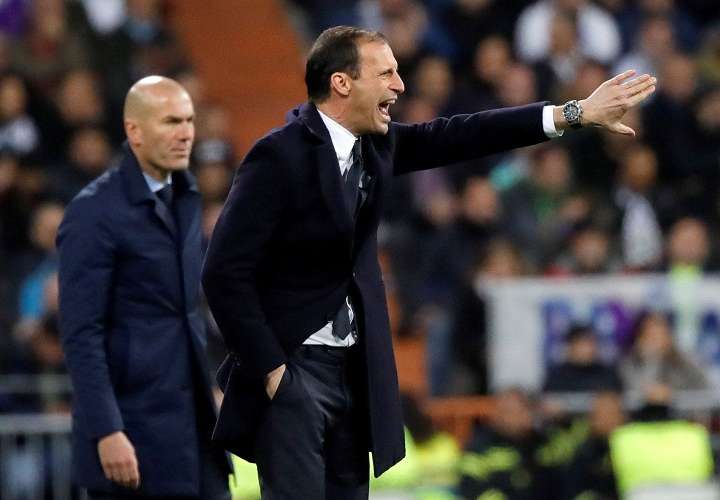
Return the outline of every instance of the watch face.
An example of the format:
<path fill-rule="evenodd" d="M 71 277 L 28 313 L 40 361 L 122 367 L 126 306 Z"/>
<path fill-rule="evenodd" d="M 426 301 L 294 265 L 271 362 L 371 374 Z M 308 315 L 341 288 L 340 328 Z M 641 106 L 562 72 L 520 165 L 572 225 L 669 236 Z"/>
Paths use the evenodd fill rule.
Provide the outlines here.
<path fill-rule="evenodd" d="M 566 120 L 570 123 L 576 122 L 579 118 L 579 109 L 577 104 L 573 102 L 569 102 L 564 106 L 563 113 L 565 116 Z"/>

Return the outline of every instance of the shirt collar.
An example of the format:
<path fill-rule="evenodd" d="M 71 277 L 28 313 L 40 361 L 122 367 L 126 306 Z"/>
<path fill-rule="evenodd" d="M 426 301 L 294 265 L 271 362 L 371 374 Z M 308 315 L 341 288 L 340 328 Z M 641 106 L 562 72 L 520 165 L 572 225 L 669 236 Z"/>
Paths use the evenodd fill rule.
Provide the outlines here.
<path fill-rule="evenodd" d="M 165 187 L 167 185 L 172 183 L 172 178 L 170 174 L 168 174 L 164 182 L 159 181 L 146 173 L 147 172 L 142 172 L 146 182 L 150 190 L 154 193 Z"/>
<path fill-rule="evenodd" d="M 347 129 L 331 118 L 326 115 L 318 109 L 318 112 L 328 131 L 339 161 L 349 161 L 357 137 Z"/>

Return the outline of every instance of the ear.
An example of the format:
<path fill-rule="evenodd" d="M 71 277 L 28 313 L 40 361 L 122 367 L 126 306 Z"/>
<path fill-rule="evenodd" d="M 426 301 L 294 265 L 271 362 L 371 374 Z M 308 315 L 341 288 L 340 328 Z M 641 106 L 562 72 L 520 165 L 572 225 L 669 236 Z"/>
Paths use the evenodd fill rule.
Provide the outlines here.
<path fill-rule="evenodd" d="M 346 97 L 350 94 L 352 86 L 352 80 L 348 74 L 343 72 L 336 72 L 331 75 L 330 79 L 330 83 L 331 89 L 338 93 L 340 96 Z"/>
<path fill-rule="evenodd" d="M 142 144 L 142 132 L 140 128 L 134 120 L 124 120 L 124 126 L 126 134 L 129 144 L 135 145 L 137 146 Z"/>

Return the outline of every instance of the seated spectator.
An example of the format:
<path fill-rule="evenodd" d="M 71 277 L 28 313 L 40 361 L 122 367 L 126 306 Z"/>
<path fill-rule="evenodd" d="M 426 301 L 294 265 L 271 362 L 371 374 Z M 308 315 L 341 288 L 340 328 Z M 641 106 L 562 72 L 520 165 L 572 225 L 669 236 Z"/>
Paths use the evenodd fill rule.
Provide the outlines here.
<path fill-rule="evenodd" d="M 664 59 L 670 56 L 675 52 L 676 46 L 675 40 L 669 19 L 657 15 L 643 19 L 636 41 L 633 45 L 633 49 L 616 62 L 613 72 L 619 73 L 631 68 L 640 73 L 657 74 L 658 70 Z"/>
<path fill-rule="evenodd" d="M 557 252 L 561 249 L 577 223 L 587 219 L 587 205 L 584 210 L 576 210 L 577 206 L 573 191 L 572 178 L 572 169 L 567 151 L 560 145 L 556 143 L 541 146 L 533 150 L 528 177 L 516 184 L 503 194 L 503 207 L 506 214 L 506 227 L 515 245 L 520 248 L 527 259 L 537 268 L 543 268 L 556 257 Z"/>
<path fill-rule="evenodd" d="M 680 48 L 685 51 L 695 50 L 699 31 L 695 21 L 685 10 L 686 1 L 666 0 L 638 0 L 634 2 L 625 2 L 625 7 L 617 14 L 618 22 L 624 44 L 624 48 L 628 49 L 631 45 L 635 34 L 642 29 L 642 24 L 650 18 L 666 18 L 673 37 L 678 40 Z"/>
<path fill-rule="evenodd" d="M 62 0 L 36 0 L 30 3 L 29 29 L 24 36 L 16 39 L 13 44 L 10 53 L 13 67 L 17 69 L 23 77 L 27 78 L 33 91 L 37 91 L 44 97 L 49 98 L 62 76 L 72 69 L 85 67 L 89 64 L 90 59 L 86 42 L 78 32 L 72 30 L 69 21 L 66 3 Z"/>
<path fill-rule="evenodd" d="M 519 389 L 510 389 L 497 394 L 494 410 L 488 425 L 478 426 L 469 444 L 461 457 L 459 469 L 461 475 L 458 491 L 462 499 L 473 500 L 480 498 L 501 498 L 511 500 L 541 500 L 547 498 L 543 489 L 540 468 L 536 460 L 536 451 L 542 441 L 540 436 L 533 428 L 532 405 L 527 395 Z"/>
<path fill-rule="evenodd" d="M 498 35 L 492 35 L 480 40 L 475 49 L 469 74 L 464 78 L 460 78 L 451 96 L 446 110 L 448 115 L 480 111 L 495 107 L 499 104 L 498 90 L 507 77 L 507 72 L 512 64 L 512 56 L 510 44 L 506 38 Z"/>
<path fill-rule="evenodd" d="M 633 331 L 633 343 L 630 351 L 620 363 L 620 374 L 625 388 L 631 396 L 644 401 L 654 400 L 671 391 L 702 389 L 707 388 L 707 380 L 698 366 L 689 358 L 680 352 L 674 344 L 670 320 L 666 315 L 660 312 L 645 311 L 637 318 Z"/>
<path fill-rule="evenodd" d="M 27 90 L 24 83 L 20 77 L 9 72 L 0 78 L 0 148 L 9 150 L 19 155 L 27 155 L 37 151 L 40 145 L 40 133 L 35 121 L 29 113 L 27 108 L 28 102 Z"/>
<path fill-rule="evenodd" d="M 543 98 L 552 99 L 558 98 L 559 87 L 570 83 L 575 80 L 578 70 L 584 59 L 580 52 L 578 45 L 576 17 L 569 14 L 557 13 L 552 19 L 549 50 L 547 56 L 535 64 L 534 69 L 537 76 L 539 93 Z"/>
<path fill-rule="evenodd" d="M 602 8 L 587 0 L 540 0 L 526 8 L 520 16 L 516 25 L 515 42 L 517 53 L 522 60 L 531 63 L 537 62 L 547 57 L 550 49 L 551 26 L 553 17 L 559 13 L 577 18 L 579 49 L 583 57 L 605 63 L 610 63 L 619 55 L 621 47 L 621 40 L 619 30 L 612 16 Z"/>
<path fill-rule="evenodd" d="M 57 271 L 57 259 L 55 241 L 57 230 L 62 219 L 64 211 L 62 206 L 55 203 L 48 202 L 41 205 L 34 211 L 30 231 L 31 237 L 34 247 L 34 251 L 27 255 L 25 264 L 28 271 L 21 280 L 18 302 L 21 321 L 30 320 L 39 320 L 44 312 L 44 289 L 47 279 Z"/>
<path fill-rule="evenodd" d="M 64 203 L 68 203 L 77 193 L 91 181 L 103 173 L 111 163 L 112 149 L 107 135 L 101 128 L 85 127 L 74 132 L 69 142 L 67 156 L 68 160 L 67 164 L 54 166 L 54 171 L 49 174 L 52 180 L 51 184 L 53 195 Z"/>
<path fill-rule="evenodd" d="M 544 392 L 591 392 L 612 390 L 618 392 L 621 388 L 621 383 L 617 373 L 614 368 L 605 364 L 600 361 L 596 335 L 592 328 L 586 325 L 576 324 L 569 329 L 565 336 L 565 358 L 563 362 L 550 368 L 543 387 Z"/>
<path fill-rule="evenodd" d="M 445 370 L 450 373 L 437 375 L 438 380 L 447 380 L 447 392 L 455 394 L 486 394 L 488 387 L 487 360 L 487 312 L 483 288 L 487 280 L 511 278 L 521 276 L 525 273 L 527 267 L 519 251 L 508 240 L 494 239 L 486 244 L 470 276 L 464 280 L 451 308 L 451 360 L 444 365 L 437 366 L 431 363 L 430 367 L 440 371 Z M 440 357 L 437 352 L 428 353 L 436 364 Z"/>
<path fill-rule="evenodd" d="M 626 269 L 634 271 L 646 271 L 657 270 L 662 260 L 663 235 L 661 231 L 661 220 L 668 218 L 672 209 L 671 201 L 657 185 L 657 159 L 653 149 L 638 143 L 630 149 L 622 160 L 621 169 L 613 200 L 620 211 L 622 218 L 620 224 L 622 253 Z"/>
<path fill-rule="evenodd" d="M 590 433 L 585 442 L 581 444 L 567 470 L 565 481 L 567 498 L 573 500 L 588 498 L 600 500 L 616 500 L 618 496 L 616 481 L 611 460 L 609 439 L 612 432 L 624 423 L 625 417 L 620 396 L 613 392 L 604 392 L 597 395 L 593 401 L 589 417 Z"/>
<path fill-rule="evenodd" d="M 582 224 L 573 232 L 569 242 L 569 251 L 561 254 L 555 264 L 551 266 L 547 273 L 551 276 L 579 276 L 608 274 L 617 270 L 617 266 L 613 257 L 611 250 L 612 243 L 610 234 L 598 225 L 589 224 Z M 577 210 L 589 211 L 589 200 L 578 195 L 578 203 L 588 204 L 587 208 L 583 205 Z"/>

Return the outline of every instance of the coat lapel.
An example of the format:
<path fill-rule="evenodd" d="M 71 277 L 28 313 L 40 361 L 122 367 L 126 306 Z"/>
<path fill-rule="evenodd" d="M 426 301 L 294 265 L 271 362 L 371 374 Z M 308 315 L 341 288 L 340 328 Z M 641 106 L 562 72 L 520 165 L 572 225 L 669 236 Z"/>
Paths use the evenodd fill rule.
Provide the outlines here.
<path fill-rule="evenodd" d="M 183 271 L 185 302 L 191 304 L 195 303 L 198 290 L 200 262 L 201 207 L 201 196 L 193 178 L 187 171 L 173 173 L 173 183 L 176 189 L 176 198 L 174 204 L 176 215 L 178 237 L 177 241 L 181 258 L 181 263 Z"/>
<path fill-rule="evenodd" d="M 123 153 L 120 165 L 120 170 L 128 197 L 131 203 L 135 204 L 152 203 L 154 206 L 153 212 L 160 222 L 174 238 L 177 238 L 177 230 L 172 213 L 150 190 L 144 177 L 140 166 L 135 156 L 127 143 L 123 143 Z"/>
<path fill-rule="evenodd" d="M 318 143 L 312 151 L 313 155 L 311 162 L 317 166 L 321 191 L 331 213 L 331 217 L 338 227 L 346 237 L 348 244 L 352 241 L 354 225 L 351 214 L 346 203 L 342 181 L 336 153 L 329 134 L 315 106 L 309 102 L 301 106 L 299 112 L 300 118 L 309 130 L 315 137 Z"/>
<path fill-rule="evenodd" d="M 154 203 L 154 213 L 160 220 L 173 237 L 177 240 L 177 228 L 171 212 L 169 208 L 160 200 L 155 196 Z"/>

